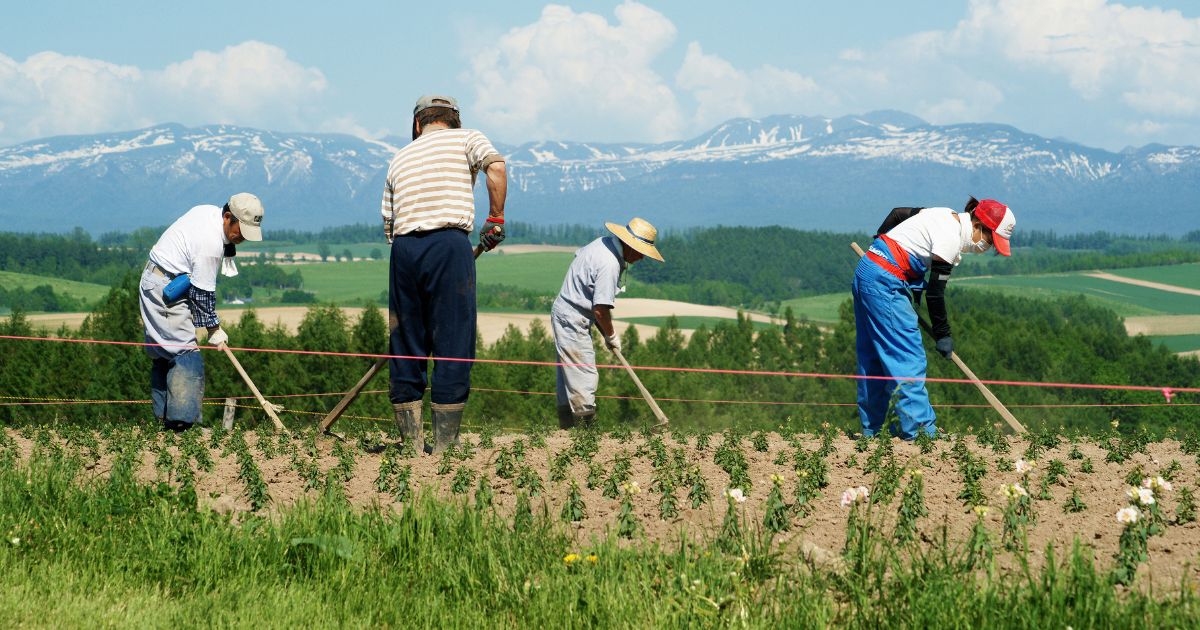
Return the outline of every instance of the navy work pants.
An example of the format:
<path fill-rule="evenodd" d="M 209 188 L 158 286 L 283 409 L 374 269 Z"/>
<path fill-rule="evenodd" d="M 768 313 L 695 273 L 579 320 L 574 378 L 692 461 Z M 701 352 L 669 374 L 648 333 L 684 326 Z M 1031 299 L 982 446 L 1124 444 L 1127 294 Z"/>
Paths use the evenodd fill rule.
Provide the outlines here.
<path fill-rule="evenodd" d="M 394 237 L 392 244 L 389 279 L 390 353 L 394 355 L 474 359 L 476 338 L 476 278 L 473 252 L 466 231 L 448 228 L 434 231 L 411 233 Z M 472 362 L 467 361 L 434 361 L 431 398 L 434 404 L 453 404 L 465 402 L 469 394 Z M 421 400 L 427 384 L 427 359 L 394 359 L 389 360 L 390 378 L 390 397 L 393 404 Z"/>

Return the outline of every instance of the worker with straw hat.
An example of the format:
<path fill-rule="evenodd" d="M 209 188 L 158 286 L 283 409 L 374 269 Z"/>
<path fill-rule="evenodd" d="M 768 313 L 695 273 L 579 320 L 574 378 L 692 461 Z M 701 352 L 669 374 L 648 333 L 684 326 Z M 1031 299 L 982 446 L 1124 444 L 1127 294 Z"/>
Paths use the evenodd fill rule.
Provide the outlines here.
<path fill-rule="evenodd" d="M 595 396 L 598 384 L 598 373 L 591 333 L 592 325 L 598 328 L 608 349 L 619 352 L 620 342 L 613 325 L 611 312 L 614 307 L 616 295 L 625 289 L 619 284 L 627 266 L 647 256 L 661 262 L 663 258 L 655 246 L 657 231 L 648 221 L 635 217 L 625 224 L 605 223 L 612 235 L 599 238 L 578 250 L 564 280 L 561 291 L 552 306 L 551 323 L 557 354 L 557 403 L 560 428 L 567 429 L 580 424 L 592 424 L 596 415 Z"/>

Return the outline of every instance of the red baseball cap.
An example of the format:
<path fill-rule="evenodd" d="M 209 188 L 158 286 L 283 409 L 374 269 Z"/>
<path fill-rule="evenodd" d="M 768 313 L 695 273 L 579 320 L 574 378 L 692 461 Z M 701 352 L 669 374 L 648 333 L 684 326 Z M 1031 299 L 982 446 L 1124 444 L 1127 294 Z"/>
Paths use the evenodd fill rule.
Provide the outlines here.
<path fill-rule="evenodd" d="M 981 223 L 992 231 L 993 243 L 998 253 L 1004 256 L 1011 256 L 1010 241 L 1016 223 L 1015 216 L 1009 207 L 993 199 L 984 199 L 978 203 L 974 213 Z"/>

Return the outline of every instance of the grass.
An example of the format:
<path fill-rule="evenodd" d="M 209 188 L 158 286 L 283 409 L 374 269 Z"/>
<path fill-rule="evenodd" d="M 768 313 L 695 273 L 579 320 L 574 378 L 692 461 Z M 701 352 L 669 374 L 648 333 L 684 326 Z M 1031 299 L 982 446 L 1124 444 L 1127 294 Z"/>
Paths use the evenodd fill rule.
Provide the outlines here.
<path fill-rule="evenodd" d="M 378 300 L 381 294 L 388 290 L 388 260 L 372 261 L 346 261 L 296 265 L 304 280 L 304 290 L 315 294 L 318 300 L 346 305 Z M 532 253 L 519 255 L 483 254 L 476 262 L 478 287 L 501 284 L 549 295 L 557 294 L 573 255 L 568 253 Z M 256 298 L 272 296 L 276 293 L 256 288 Z"/>
<path fill-rule="evenodd" d="M 1174 352 L 1186 352 L 1200 350 L 1200 334 L 1185 335 L 1153 336 L 1149 338 L 1157 343 L 1161 343 Z"/>
<path fill-rule="evenodd" d="M 319 254 L 319 244 L 294 244 L 290 243 L 282 244 L 272 243 L 264 241 L 259 244 L 252 245 L 247 243 L 238 246 L 239 254 L 244 252 L 254 254 L 261 252 L 282 254 L 291 253 L 300 253 Z M 382 239 L 383 233 L 381 228 L 379 242 L 343 244 L 329 244 L 331 260 L 334 255 L 340 256 L 348 249 L 353 257 L 366 258 L 377 248 L 386 260 L 390 246 Z"/>
<path fill-rule="evenodd" d="M 698 316 L 678 316 L 679 329 L 696 329 L 703 325 L 711 330 L 718 323 L 730 324 L 737 321 L 729 318 Z M 636 317 L 626 318 L 616 317 L 615 319 L 633 324 L 649 325 L 659 327 L 665 326 L 669 317 Z M 773 325 L 765 322 L 751 321 L 753 327 L 757 330 L 768 328 Z"/>
<path fill-rule="evenodd" d="M 1087 553 L 1078 549 L 1066 559 L 1016 573 L 964 570 L 965 551 L 952 546 L 912 556 L 871 525 L 870 512 L 848 528 L 857 534 L 841 568 L 808 564 L 796 556 L 779 552 L 749 526 L 734 541 L 658 546 L 637 540 L 621 545 L 612 537 L 581 544 L 572 541 L 534 501 L 532 519 L 519 522 L 490 510 L 420 495 L 400 509 L 351 507 L 334 483 L 317 498 L 268 516 L 241 514 L 239 522 L 198 506 L 189 485 L 141 484 L 125 473 L 97 479 L 80 466 L 74 446 L 41 452 L 21 464 L 8 455 L 0 465 L 0 575 L 0 626 L 60 626 L 196 627 L 201 626 L 331 627 L 336 626 L 511 627 L 610 626 L 883 627 L 1195 627 L 1200 617 L 1194 592 L 1155 596 L 1115 590 Z M 119 441 L 144 439 L 129 431 Z M 573 552 L 580 557 L 569 565 L 564 558 Z"/>
<path fill-rule="evenodd" d="M 1192 296 L 1090 277 L 1080 273 L 1025 276 L 997 276 L 986 278 L 964 278 L 954 281 L 957 287 L 983 287 L 1035 297 L 1042 296 L 1049 297 L 1082 294 L 1123 316 L 1178 314 L 1200 314 L 1200 296 Z"/>
<path fill-rule="evenodd" d="M 848 285 L 845 293 L 826 294 L 786 300 L 781 303 L 781 311 L 790 306 L 797 318 L 806 318 L 811 321 L 822 323 L 836 323 L 839 319 L 839 310 L 842 303 L 851 298 Z"/>
<path fill-rule="evenodd" d="M 55 293 L 85 300 L 89 303 L 93 303 L 107 294 L 110 288 L 104 285 L 74 281 L 51 277 L 4 271 L 0 271 L 0 285 L 8 289 L 22 288 L 29 290 L 42 285 L 49 285 Z"/>
<path fill-rule="evenodd" d="M 1189 263 L 1176 265 L 1121 269 L 1108 271 L 1112 274 L 1135 279 L 1155 282 L 1193 289 L 1200 290 L 1200 263 Z"/>

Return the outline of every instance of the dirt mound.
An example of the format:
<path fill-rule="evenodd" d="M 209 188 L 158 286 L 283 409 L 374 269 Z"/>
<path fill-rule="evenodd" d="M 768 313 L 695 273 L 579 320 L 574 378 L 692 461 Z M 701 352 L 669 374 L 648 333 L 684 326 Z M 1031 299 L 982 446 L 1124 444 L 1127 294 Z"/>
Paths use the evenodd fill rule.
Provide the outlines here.
<path fill-rule="evenodd" d="M 399 458 L 395 443 L 378 433 L 373 442 L 387 444 L 386 454 L 361 450 L 360 443 L 344 442 L 336 450 L 334 437 L 318 437 L 313 458 L 306 441 L 250 432 L 244 435 L 271 498 L 262 511 L 273 512 L 318 495 L 321 480 L 353 454 L 353 470 L 342 486 L 350 503 L 365 508 L 376 504 L 393 509 L 403 509 L 392 494 L 377 492 L 376 483 L 384 457 L 411 468 L 409 486 L 414 493 L 429 491 L 449 500 L 471 503 L 481 474 L 493 487 L 495 509 L 507 518 L 516 510 L 519 474 L 507 479 L 496 472 L 501 458 L 523 449 L 523 458 L 513 462 L 513 472 L 529 467 L 544 487 L 531 500 L 533 511 L 558 519 L 574 479 L 586 507 L 586 517 L 566 526 L 582 544 L 615 531 L 621 500 L 605 496 L 602 490 L 618 459 L 628 459 L 629 479 L 642 488 L 631 501 L 645 539 L 659 543 L 716 537 L 727 507 L 722 493 L 730 484 L 730 476 L 713 461 L 723 436 L 715 435 L 700 449 L 696 437 L 660 436 L 670 459 L 686 460 L 688 469 L 698 467 L 712 497 L 706 504 L 691 508 L 687 485 L 675 486 L 679 515 L 664 520 L 660 515 L 661 493 L 655 490 L 654 448 L 646 438 L 602 438 L 590 462 L 572 458 L 562 481 L 550 481 L 554 458 L 574 447 L 574 437 L 560 430 L 545 437 L 545 447 L 533 447 L 529 435 L 496 436 L 493 448 L 479 448 L 480 435 L 466 434 L 463 440 L 474 446 L 472 455 L 443 464 L 442 457 Z M 1150 444 L 1121 463 L 1106 462 L 1107 451 L 1092 442 L 1064 443 L 1040 453 L 1029 483 L 1037 522 L 1028 529 L 1028 548 L 1034 565 L 1043 562 L 1048 544 L 1061 559 L 1076 542 L 1093 550 L 1101 567 L 1111 566 L 1121 531 L 1114 514 L 1128 503 L 1126 477 L 1167 473 L 1175 489 L 1160 495 L 1159 505 L 1169 524 L 1162 535 L 1151 538 L 1142 580 L 1157 589 L 1176 590 L 1184 580 L 1200 581 L 1200 523 L 1173 524 L 1181 489 L 1196 491 L 1200 478 L 1197 461 L 1172 440 Z M 834 438 L 831 452 L 824 460 L 828 466 L 828 485 L 811 504 L 808 514 L 792 513 L 790 530 L 775 537 L 778 545 L 797 552 L 834 557 L 844 546 L 848 510 L 839 504 L 842 490 L 861 485 L 876 489 L 877 477 L 864 472 L 875 447 L 861 453 L 850 439 Z M 965 486 L 951 441 L 940 440 L 925 454 L 912 444 L 892 441 L 894 463 L 905 470 L 922 470 L 927 516 L 919 520 L 917 538 L 929 544 L 942 539 L 943 528 L 952 544 L 966 541 L 976 517 L 959 497 Z M 793 465 L 797 445 L 812 454 L 822 443 L 815 435 L 790 441 L 769 433 L 765 452 L 754 449 L 750 440 L 740 442 L 750 483 L 747 500 L 740 506 L 750 528 L 761 525 L 773 475 L 781 475 L 785 502 L 792 504 L 797 477 Z M 196 492 L 205 506 L 221 513 L 240 513 L 253 509 L 238 460 L 225 449 L 211 448 L 211 436 L 205 428 L 201 438 L 215 464 L 209 472 L 195 471 Z M 1024 440 L 1011 440 L 1009 453 L 1000 454 L 968 437 L 962 445 L 987 467 L 981 479 L 982 497 L 993 507 L 985 520 L 999 551 L 1003 485 L 1022 480 L 1011 464 L 1029 447 Z M 179 458 L 179 447 L 146 445 L 136 476 L 147 481 L 175 480 L 162 464 L 161 450 Z M 876 492 L 874 509 L 886 533 L 891 533 L 907 476 L 899 484 L 890 503 L 882 503 Z M 453 480 L 461 467 L 473 472 L 473 483 L 461 494 L 452 493 Z M 1052 461 L 1063 465 L 1066 472 L 1037 499 Z M 105 477 L 113 464 L 113 456 L 105 454 L 94 462 L 88 477 Z M 35 449 L 33 439 L 8 430 L 24 459 Z M 1063 508 L 1074 492 L 1087 508 L 1070 514 Z M 1000 566 L 1016 566 L 1012 555 L 1000 553 Z M 305 461 L 315 463 L 317 468 L 303 471 Z"/>

